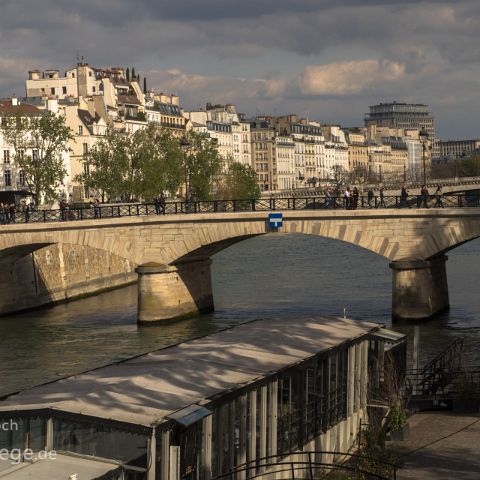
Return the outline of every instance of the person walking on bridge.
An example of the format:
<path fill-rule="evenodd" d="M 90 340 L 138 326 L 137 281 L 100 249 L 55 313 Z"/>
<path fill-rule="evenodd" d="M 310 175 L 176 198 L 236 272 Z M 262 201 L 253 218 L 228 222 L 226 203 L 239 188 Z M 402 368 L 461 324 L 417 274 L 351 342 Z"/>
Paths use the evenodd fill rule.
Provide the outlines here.
<path fill-rule="evenodd" d="M 434 194 L 436 201 L 434 207 L 444 208 L 443 201 L 443 194 L 442 187 L 443 186 L 439 185 L 436 190 Z"/>
<path fill-rule="evenodd" d="M 348 210 L 351 208 L 351 194 L 350 189 L 351 188 L 347 187 L 344 193 L 345 208 Z"/>
<path fill-rule="evenodd" d="M 380 198 L 379 207 L 383 207 L 386 208 L 386 205 L 384 199 L 384 187 L 380 188 L 379 195 Z"/>
<path fill-rule="evenodd" d="M 404 185 L 401 190 L 400 199 L 400 203 L 399 207 L 402 208 L 402 207 L 411 208 L 409 204 L 408 203 L 408 192 L 405 187 Z"/>
<path fill-rule="evenodd" d="M 370 187 L 367 193 L 368 208 L 372 208 L 372 203 L 374 198 L 374 194 L 372 189 Z"/>
<path fill-rule="evenodd" d="M 419 208 L 422 208 L 422 204 L 424 208 L 429 208 L 428 205 L 429 194 L 428 189 L 426 185 L 423 185 L 421 189 L 420 197 L 420 201 Z"/>

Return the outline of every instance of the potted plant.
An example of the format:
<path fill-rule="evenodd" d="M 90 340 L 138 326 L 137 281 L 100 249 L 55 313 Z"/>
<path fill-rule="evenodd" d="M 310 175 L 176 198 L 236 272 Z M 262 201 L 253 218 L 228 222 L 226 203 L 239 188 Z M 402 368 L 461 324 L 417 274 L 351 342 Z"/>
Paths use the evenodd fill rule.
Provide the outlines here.
<path fill-rule="evenodd" d="M 390 409 L 389 415 L 390 435 L 390 439 L 393 441 L 403 441 L 408 439 L 409 433 L 409 426 L 407 420 L 407 416 L 405 411 L 399 404 L 394 404 Z"/>

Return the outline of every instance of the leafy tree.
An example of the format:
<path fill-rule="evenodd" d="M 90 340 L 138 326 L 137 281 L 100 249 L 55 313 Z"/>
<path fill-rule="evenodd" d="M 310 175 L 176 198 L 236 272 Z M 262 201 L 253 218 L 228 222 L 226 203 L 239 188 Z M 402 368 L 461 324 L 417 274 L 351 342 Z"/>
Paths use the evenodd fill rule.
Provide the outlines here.
<path fill-rule="evenodd" d="M 213 197 L 214 191 L 214 184 L 222 170 L 223 161 L 218 151 L 216 144 L 204 133 L 188 131 L 182 141 L 184 145 L 182 146 L 181 167 L 185 192 L 186 196 L 198 200 L 209 200 Z"/>
<path fill-rule="evenodd" d="M 477 152 L 473 153 L 462 162 L 462 169 L 467 176 L 480 176 L 480 153 Z"/>
<path fill-rule="evenodd" d="M 83 174 L 77 175 L 76 180 L 81 183 L 87 188 L 100 191 L 99 192 L 110 200 L 121 196 L 126 193 L 125 178 L 129 170 L 129 145 L 128 138 L 110 127 L 105 135 L 89 152 L 84 158 L 85 168 Z"/>
<path fill-rule="evenodd" d="M 66 126 L 64 117 L 48 112 L 44 112 L 37 116 L 29 116 L 13 115 L 4 117 L 1 128 L 6 142 L 14 147 L 15 151 L 14 159 L 20 170 L 24 172 L 25 181 L 33 190 L 36 202 L 54 200 L 58 193 L 58 189 L 63 183 L 67 172 L 62 155 L 69 150 L 68 143 L 74 139 L 70 128 Z"/>
<path fill-rule="evenodd" d="M 133 162 L 137 167 L 136 175 L 133 179 L 132 191 L 136 197 L 148 200 L 152 199 L 164 190 L 175 196 L 182 182 L 182 171 L 181 167 L 182 153 L 178 139 L 170 130 L 159 127 L 150 123 L 146 129 L 139 130 L 132 135 L 130 153 Z"/>
<path fill-rule="evenodd" d="M 127 66 L 126 73 L 126 79 L 128 83 L 130 80 L 130 70 Z"/>
<path fill-rule="evenodd" d="M 219 188 L 217 188 L 216 197 L 223 199 L 255 199 L 260 198 L 260 190 L 257 184 L 255 171 L 250 166 L 242 164 L 238 162 L 234 162 L 229 164 L 228 170 L 223 177 L 223 181 Z"/>
<path fill-rule="evenodd" d="M 86 156 L 84 160 L 87 167 L 84 174 L 77 176 L 77 181 L 81 182 L 87 188 L 99 190 L 110 200 L 118 198 L 126 200 L 139 199 L 150 200 L 163 191 L 168 191 L 175 195 L 182 181 L 181 161 L 182 157 L 179 141 L 169 130 L 160 128 L 153 124 L 149 124 L 147 128 L 138 130 L 132 134 L 126 134 L 109 128 L 107 133 Z"/>

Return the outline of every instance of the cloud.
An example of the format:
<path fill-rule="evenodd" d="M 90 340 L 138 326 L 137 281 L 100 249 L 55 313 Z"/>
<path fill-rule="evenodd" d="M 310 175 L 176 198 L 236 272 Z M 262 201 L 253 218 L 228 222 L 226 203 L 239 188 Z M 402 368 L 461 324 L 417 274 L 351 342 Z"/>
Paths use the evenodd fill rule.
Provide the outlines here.
<path fill-rule="evenodd" d="M 480 18 L 480 2 L 475 0 L 223 0 L 61 0 L 2 0 L 0 20 L 0 96 L 21 92 L 29 69 L 54 67 L 64 69 L 73 66 L 78 51 L 91 64 L 97 66 L 132 66 L 143 75 L 155 72 L 158 87 L 179 91 L 188 106 L 208 102 L 237 102 L 241 111 L 296 112 L 320 119 L 361 123 L 366 106 L 371 102 L 399 99 L 429 103 L 446 117 L 438 120 L 442 129 L 449 134 L 478 136 L 480 124 L 476 114 L 480 105 L 477 95 L 480 70 L 480 31 L 477 26 Z M 463 114 L 468 123 L 458 122 Z M 442 106 L 450 102 L 449 110 Z"/>
<path fill-rule="evenodd" d="M 372 59 L 347 62 L 337 62 L 325 65 L 308 65 L 298 79 L 298 84 L 302 94 L 308 96 L 337 96 L 350 95 L 359 94 L 371 89 L 380 84 L 387 82 L 396 81 L 402 78 L 405 74 L 405 67 L 404 65 L 386 60 L 381 61 Z"/>

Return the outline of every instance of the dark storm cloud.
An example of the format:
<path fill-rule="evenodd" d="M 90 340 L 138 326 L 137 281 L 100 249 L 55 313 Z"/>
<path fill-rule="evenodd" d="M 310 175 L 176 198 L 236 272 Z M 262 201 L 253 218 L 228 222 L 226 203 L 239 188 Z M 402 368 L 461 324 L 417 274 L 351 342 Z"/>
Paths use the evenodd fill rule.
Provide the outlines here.
<path fill-rule="evenodd" d="M 454 117 L 453 108 L 464 108 L 465 117 L 472 118 L 480 103 L 477 98 L 480 54 L 480 2 L 476 0 L 440 1 L 384 0 L 16 0 L 0 0 L 0 96 L 21 91 L 28 68 L 67 67 L 74 65 L 77 50 L 93 65 L 134 65 L 151 77 L 151 86 L 174 90 L 193 106 L 208 100 L 237 102 L 242 109 L 250 111 L 292 109 L 324 120 L 343 111 L 337 121 L 361 119 L 367 105 L 378 100 L 398 99 L 424 101 Z M 191 60 L 202 59 L 200 76 L 191 65 Z M 235 74 L 228 69 L 233 63 L 237 67 Z"/>

